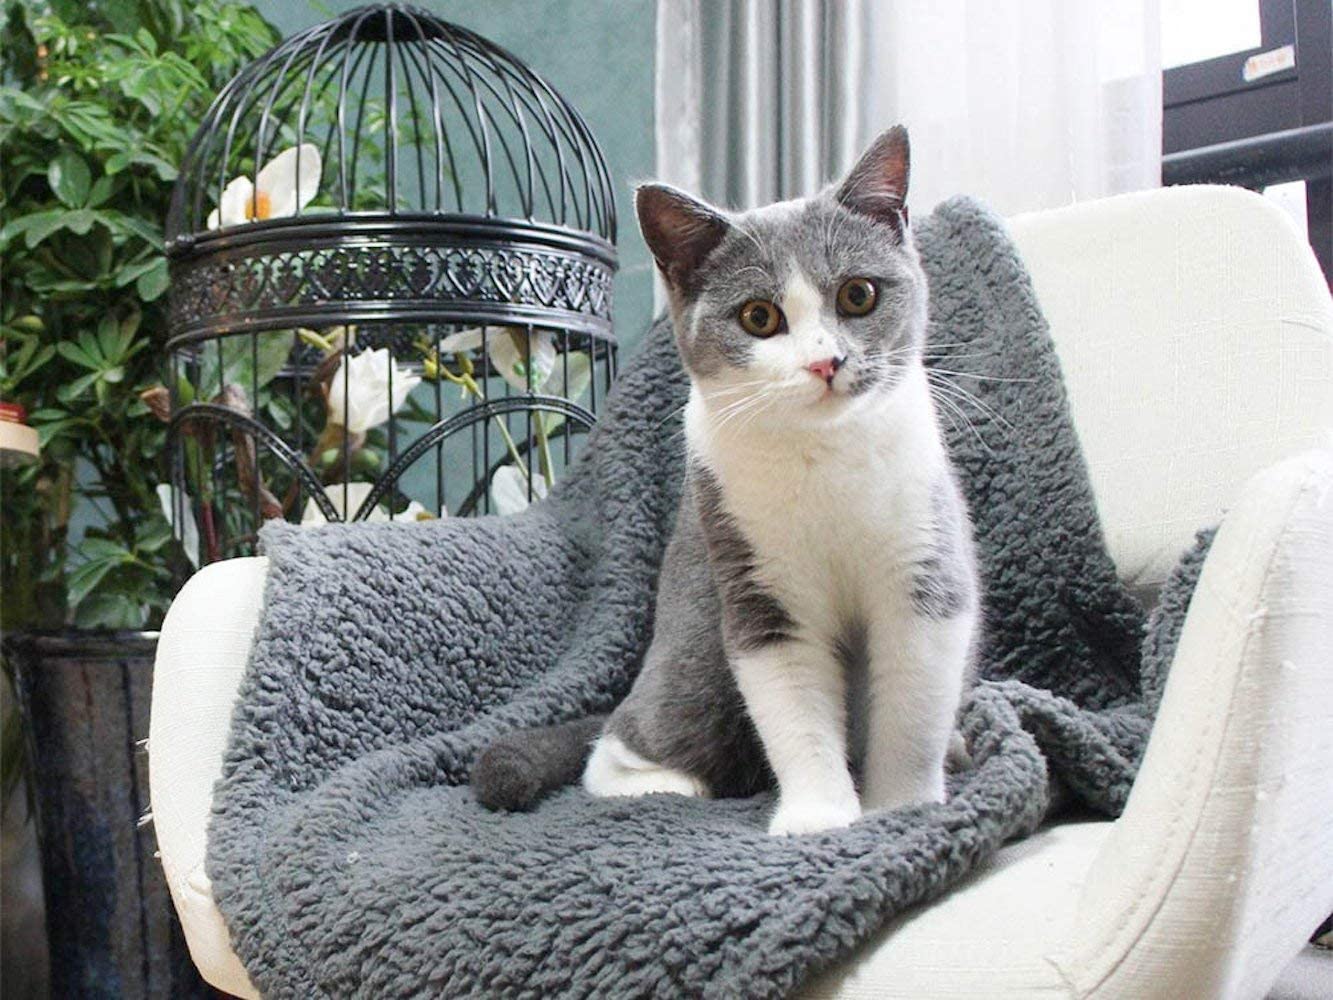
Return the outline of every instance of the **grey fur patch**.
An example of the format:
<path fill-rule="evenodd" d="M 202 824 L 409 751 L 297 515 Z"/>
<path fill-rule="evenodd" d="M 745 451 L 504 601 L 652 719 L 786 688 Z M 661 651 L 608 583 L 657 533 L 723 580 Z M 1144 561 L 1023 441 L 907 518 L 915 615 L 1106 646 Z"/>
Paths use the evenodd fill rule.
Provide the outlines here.
<path fill-rule="evenodd" d="M 853 772 L 858 778 L 863 771 L 869 732 L 869 708 L 871 701 L 869 682 L 869 658 L 866 627 L 862 621 L 853 621 L 845 627 L 838 639 L 835 650 L 837 660 L 844 674 L 847 727 L 847 753 Z"/>
<path fill-rule="evenodd" d="M 914 566 L 911 597 L 915 610 L 924 617 L 937 620 L 952 618 L 973 606 L 976 601 L 975 564 L 965 510 L 958 488 L 951 478 L 946 476 L 937 481 L 931 489 L 931 539 L 928 551 Z"/>
<path fill-rule="evenodd" d="M 605 731 L 620 738 L 628 748 L 647 759 L 701 778 L 715 797 L 745 796 L 772 786 L 773 780 L 762 747 L 746 710 L 729 663 L 722 632 L 723 612 L 695 497 L 686 486 L 663 562 L 652 639 L 641 671 L 628 696 L 614 711 Z"/>
<path fill-rule="evenodd" d="M 693 489 L 715 579 L 721 596 L 724 631 L 730 647 L 738 651 L 752 650 L 791 639 L 795 631 L 795 623 L 781 603 L 756 577 L 754 551 L 725 507 L 721 486 L 713 476 L 697 462 L 689 468 L 688 484 Z"/>

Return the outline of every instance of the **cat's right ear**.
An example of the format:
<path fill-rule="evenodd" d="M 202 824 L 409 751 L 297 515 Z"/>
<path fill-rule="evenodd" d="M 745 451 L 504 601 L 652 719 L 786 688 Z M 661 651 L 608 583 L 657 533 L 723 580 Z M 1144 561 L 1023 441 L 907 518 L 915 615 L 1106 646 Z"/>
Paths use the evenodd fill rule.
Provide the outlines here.
<path fill-rule="evenodd" d="M 900 232 L 907 219 L 906 199 L 910 172 L 910 148 L 907 130 L 901 125 L 897 125 L 879 136 L 853 168 L 836 193 L 836 200 L 852 211 L 884 223 Z"/>
<path fill-rule="evenodd" d="M 676 292 L 690 296 L 697 288 L 697 272 L 706 257 L 724 238 L 731 226 L 726 218 L 711 207 L 670 186 L 659 184 L 646 184 L 636 190 L 636 208 L 641 232 L 667 284 Z"/>

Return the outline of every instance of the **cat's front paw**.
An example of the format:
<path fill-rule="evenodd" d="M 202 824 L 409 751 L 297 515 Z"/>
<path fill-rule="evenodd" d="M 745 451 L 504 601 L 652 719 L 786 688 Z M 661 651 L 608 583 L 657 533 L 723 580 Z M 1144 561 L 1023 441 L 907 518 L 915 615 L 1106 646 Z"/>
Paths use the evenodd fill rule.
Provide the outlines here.
<path fill-rule="evenodd" d="M 781 800 L 769 824 L 768 833 L 773 836 L 805 834 L 846 827 L 860 818 L 862 814 L 860 803 L 855 794 L 845 798 L 830 800 L 819 799 L 809 800 Z"/>

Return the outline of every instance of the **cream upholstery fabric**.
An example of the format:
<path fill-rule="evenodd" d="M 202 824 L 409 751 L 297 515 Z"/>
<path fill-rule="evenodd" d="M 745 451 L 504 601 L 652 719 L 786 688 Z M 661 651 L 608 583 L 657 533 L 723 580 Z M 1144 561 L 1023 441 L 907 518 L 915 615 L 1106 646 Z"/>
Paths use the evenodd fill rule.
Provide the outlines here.
<path fill-rule="evenodd" d="M 149 739 L 150 791 L 155 830 L 168 885 L 195 964 L 208 982 L 227 993 L 246 998 L 259 996 L 232 950 L 224 921 L 213 900 L 204 860 L 213 785 L 220 776 L 231 714 L 251 646 L 261 606 L 267 560 L 247 557 L 211 564 L 190 579 L 173 602 L 162 628 L 155 667 Z"/>
<path fill-rule="evenodd" d="M 938 902 L 894 919 L 862 950 L 861 957 L 829 971 L 808 986 L 802 995 L 807 1000 L 1012 1000 L 1070 996 L 1060 972 L 1050 959 L 1053 943 L 1063 939 L 1076 918 L 1080 892 L 1090 866 L 1114 825 L 1104 821 L 1053 826 L 1001 850 L 997 857 Z"/>
<path fill-rule="evenodd" d="M 1328 442 L 1333 416 L 1333 304 L 1307 244 L 1284 213 L 1265 199 L 1238 188 L 1202 186 L 1143 192 L 1010 219 L 1010 230 L 1024 257 L 1056 343 L 1112 556 L 1125 580 L 1146 590 L 1161 584 L 1198 527 L 1215 523 L 1247 478 L 1278 459 Z"/>
<path fill-rule="evenodd" d="M 1008 848 L 955 892 L 894 922 L 853 959 L 809 986 L 810 997 L 1259 997 L 1333 901 L 1333 614 L 1333 460 L 1328 453 L 1287 458 L 1328 441 L 1333 419 L 1333 307 L 1308 249 L 1281 213 L 1244 191 L 1201 188 L 1157 190 L 1015 219 L 1012 228 L 1052 325 L 1113 553 L 1123 573 L 1140 584 L 1159 583 L 1195 529 L 1227 513 L 1190 612 L 1142 773 L 1120 821 L 1059 826 Z M 230 946 L 202 869 L 209 802 L 261 601 L 265 560 L 241 558 L 205 568 L 182 589 L 164 626 L 157 662 L 150 738 L 151 792 L 164 868 L 197 966 L 214 986 L 243 997 L 256 996 Z"/>
<path fill-rule="evenodd" d="M 1221 525 L 1190 606 L 1158 719 L 1128 805 L 1089 870 L 1071 934 L 1054 959 L 1078 996 L 1131 1000 L 1152 983 L 1155 996 L 1249 997 L 1262 995 L 1333 906 L 1333 629 L 1333 448 L 1287 460 L 1250 480 Z"/>

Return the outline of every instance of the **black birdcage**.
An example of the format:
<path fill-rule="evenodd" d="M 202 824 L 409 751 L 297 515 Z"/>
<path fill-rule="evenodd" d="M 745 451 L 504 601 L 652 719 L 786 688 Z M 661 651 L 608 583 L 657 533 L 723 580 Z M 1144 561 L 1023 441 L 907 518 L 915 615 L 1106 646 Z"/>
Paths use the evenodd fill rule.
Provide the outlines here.
<path fill-rule="evenodd" d="M 615 375 L 615 343 L 611 330 L 611 281 L 616 266 L 614 201 L 604 157 L 579 114 L 519 59 L 474 33 L 409 6 L 366 6 L 291 37 L 239 73 L 216 99 L 182 164 L 167 224 L 170 290 L 171 428 L 175 522 L 198 531 L 201 562 L 249 553 L 262 521 L 279 517 L 306 522 L 507 512 L 534 500 L 562 475 Z"/>

